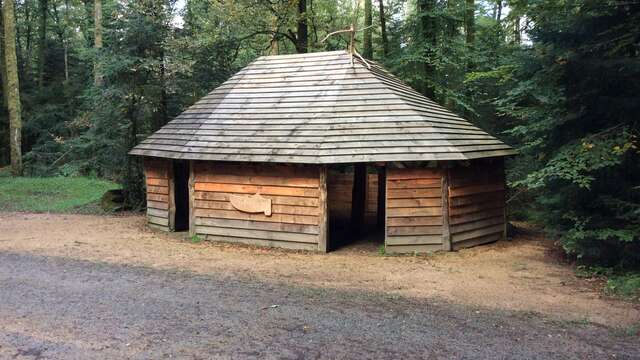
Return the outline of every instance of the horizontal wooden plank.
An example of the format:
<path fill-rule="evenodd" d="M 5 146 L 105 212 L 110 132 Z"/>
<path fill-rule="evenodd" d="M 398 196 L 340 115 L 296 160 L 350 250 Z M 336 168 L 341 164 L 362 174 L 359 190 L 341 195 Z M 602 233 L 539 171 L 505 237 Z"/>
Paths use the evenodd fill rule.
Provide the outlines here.
<path fill-rule="evenodd" d="M 196 225 L 212 226 L 238 229 L 261 230 L 286 232 L 316 235 L 319 233 L 319 227 L 314 225 L 306 225 L 283 223 L 260 222 L 256 221 L 246 220 L 221 219 L 211 218 L 204 218 L 196 217 Z"/>
<path fill-rule="evenodd" d="M 404 226 L 400 227 L 394 226 L 387 226 L 387 234 L 390 236 L 418 235 L 431 235 L 442 234 L 443 230 L 442 226 Z"/>
<path fill-rule="evenodd" d="M 220 183 L 229 184 L 256 185 L 268 185 L 292 187 L 318 188 L 319 184 L 319 178 L 307 178 L 297 177 L 297 178 L 281 176 L 266 176 L 244 175 L 213 174 L 210 173 L 197 172 L 195 176 L 196 182 Z"/>
<path fill-rule="evenodd" d="M 387 199 L 387 207 L 390 208 L 418 207 L 437 207 L 442 205 L 442 197 L 432 198 L 416 198 L 410 199 L 412 198 L 402 199 Z"/>
<path fill-rule="evenodd" d="M 272 204 L 272 212 L 275 214 L 307 215 L 319 215 L 319 207 L 308 207 L 300 206 L 282 205 L 278 205 Z M 195 200 L 194 208 L 213 209 L 234 210 L 238 210 L 233 207 L 231 203 L 226 201 Z"/>
<path fill-rule="evenodd" d="M 153 208 L 157 209 L 166 210 L 169 208 L 169 204 L 167 202 L 151 201 L 148 200 L 147 203 L 147 208 Z"/>
<path fill-rule="evenodd" d="M 490 192 L 457 197 L 449 199 L 449 203 L 451 207 L 456 207 L 486 202 L 495 201 L 504 201 L 505 191 L 503 190 L 499 190 L 495 192 Z"/>
<path fill-rule="evenodd" d="M 501 233 L 504 231 L 504 227 L 503 223 L 498 225 L 494 225 L 474 230 L 460 233 L 452 234 L 451 236 L 452 242 L 456 242 L 463 241 L 484 236 L 497 233 Z"/>
<path fill-rule="evenodd" d="M 234 228 L 214 227 L 210 226 L 198 225 L 196 227 L 196 233 L 200 234 L 215 235 L 227 237 L 242 237 L 256 239 L 269 240 L 287 241 L 305 243 L 313 243 L 317 244 L 318 240 L 318 235 L 303 234 L 297 233 L 279 232 L 264 230 L 238 229 Z"/>
<path fill-rule="evenodd" d="M 167 218 L 158 217 L 149 215 L 147 215 L 147 219 L 149 223 L 164 226 L 168 226 L 169 224 L 169 219 Z"/>
<path fill-rule="evenodd" d="M 388 254 L 396 254 L 417 253 L 429 253 L 443 250 L 442 244 L 431 244 L 429 245 L 385 245 L 385 252 Z"/>
<path fill-rule="evenodd" d="M 256 239 L 241 237 L 221 236 L 217 235 L 199 234 L 203 236 L 206 240 L 219 242 L 238 243 L 249 245 L 272 248 L 274 247 L 295 250 L 317 251 L 317 244 L 303 243 L 284 241 L 268 240 Z"/>
<path fill-rule="evenodd" d="M 441 235 L 425 235 L 403 236 L 393 236 L 387 235 L 385 242 L 388 245 L 427 245 L 442 244 L 443 239 Z"/>
<path fill-rule="evenodd" d="M 202 191 L 225 192 L 232 193 L 253 194 L 257 193 L 269 195 L 300 196 L 298 197 L 312 197 L 317 198 L 319 195 L 319 189 L 286 187 L 274 186 L 266 186 L 244 185 L 230 184 L 208 183 L 196 182 L 194 187 L 196 191 Z"/>
<path fill-rule="evenodd" d="M 451 233 L 454 234 L 473 230 L 482 228 L 493 225 L 500 225 L 498 224 L 504 225 L 504 217 L 502 214 L 495 217 L 491 217 L 489 218 L 457 225 L 453 225 L 449 228 L 451 228 Z"/>
<path fill-rule="evenodd" d="M 163 202 L 168 203 L 169 199 L 169 196 L 164 194 L 161 194 L 147 193 L 147 200 L 159 202 Z"/>
<path fill-rule="evenodd" d="M 504 183 L 497 183 L 493 184 L 475 185 L 470 186 L 455 188 L 450 188 L 449 191 L 450 197 L 455 197 L 482 193 L 493 192 L 506 189 Z"/>
<path fill-rule="evenodd" d="M 400 217 L 406 217 L 429 216 L 438 216 L 442 215 L 442 207 L 420 207 L 416 208 L 387 208 L 387 215 L 389 218 Z"/>
<path fill-rule="evenodd" d="M 500 216 L 504 214 L 504 208 L 497 208 L 493 209 L 488 209 L 484 211 L 456 216 L 451 216 L 449 221 L 451 225 L 455 225 L 460 224 L 472 222 L 497 216 Z"/>
<path fill-rule="evenodd" d="M 316 198 L 310 198 L 289 196 L 285 196 L 267 195 L 263 194 L 261 195 L 272 200 L 272 204 L 277 205 L 283 205 L 304 206 L 315 207 L 319 206 L 319 200 Z M 195 191 L 194 195 L 195 199 L 202 200 L 229 201 L 228 193 L 217 192 Z"/>
<path fill-rule="evenodd" d="M 151 178 L 147 177 L 146 182 L 147 186 L 158 186 L 167 187 L 168 185 L 169 180 L 167 179 Z"/>
<path fill-rule="evenodd" d="M 437 178 L 429 178 L 427 179 L 415 179 L 393 180 L 388 180 L 388 189 L 409 189 L 432 188 L 441 188 L 441 179 Z"/>
<path fill-rule="evenodd" d="M 167 195 L 169 194 L 169 190 L 168 186 L 147 186 L 147 191 L 148 193 L 161 194 Z"/>
<path fill-rule="evenodd" d="M 387 226 L 422 226 L 443 225 L 443 218 L 440 216 L 428 216 L 424 217 L 409 217 L 387 218 Z"/>
<path fill-rule="evenodd" d="M 442 175 L 442 171 L 438 169 L 387 169 L 387 181 L 397 180 L 418 179 L 440 179 Z"/>
<path fill-rule="evenodd" d="M 170 230 L 168 226 L 157 225 L 152 223 L 147 223 L 147 226 L 152 229 L 165 232 L 169 232 Z"/>
<path fill-rule="evenodd" d="M 487 210 L 505 207 L 505 202 L 501 199 L 499 200 L 495 200 L 481 203 L 477 203 L 463 206 L 451 207 L 449 211 L 450 216 L 456 216 L 474 213 L 479 212 L 483 212 Z"/>
<path fill-rule="evenodd" d="M 251 220 L 255 221 L 272 222 L 277 222 L 297 224 L 308 225 L 318 225 L 319 220 L 317 216 L 294 215 L 278 214 L 274 214 L 268 217 L 262 214 L 249 214 L 240 212 L 236 210 L 201 209 L 200 209 L 195 209 L 194 212 L 196 217 L 218 218 L 223 219 Z"/>
<path fill-rule="evenodd" d="M 452 249 L 457 250 L 471 247 L 479 245 L 486 244 L 497 241 L 502 239 L 502 235 L 500 232 L 495 234 L 491 234 L 486 236 L 475 238 L 469 240 L 457 242 L 452 244 Z"/>
<path fill-rule="evenodd" d="M 151 208 L 147 208 L 147 215 L 163 218 L 169 218 L 169 214 L 168 210 L 164 210 Z"/>
<path fill-rule="evenodd" d="M 441 189 L 387 189 L 387 199 L 393 199 L 416 198 L 441 197 Z"/>

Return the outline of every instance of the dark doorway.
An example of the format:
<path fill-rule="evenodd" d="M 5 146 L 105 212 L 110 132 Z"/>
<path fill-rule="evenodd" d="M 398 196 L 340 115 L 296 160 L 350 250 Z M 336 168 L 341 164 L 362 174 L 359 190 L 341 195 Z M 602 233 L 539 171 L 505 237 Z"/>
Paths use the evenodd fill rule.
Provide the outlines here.
<path fill-rule="evenodd" d="M 329 250 L 334 250 L 347 246 L 352 247 L 377 249 L 375 248 L 384 243 L 385 175 L 385 168 L 362 164 L 334 166 L 329 168 L 327 183 L 329 210 Z"/>
<path fill-rule="evenodd" d="M 190 169 L 189 171 L 189 163 L 186 161 L 177 161 L 173 161 L 174 191 L 175 217 L 174 227 L 174 231 L 189 231 L 189 191 L 188 186 Z"/>

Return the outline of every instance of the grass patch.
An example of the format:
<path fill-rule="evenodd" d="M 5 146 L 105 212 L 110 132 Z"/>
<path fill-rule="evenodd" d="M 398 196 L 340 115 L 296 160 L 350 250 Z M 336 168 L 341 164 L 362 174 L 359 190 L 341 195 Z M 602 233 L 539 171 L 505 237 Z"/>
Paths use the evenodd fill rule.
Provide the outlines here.
<path fill-rule="evenodd" d="M 99 200 L 105 191 L 118 188 L 117 184 L 103 180 L 81 177 L 49 177 L 41 178 L 15 177 L 5 176 L 4 171 L 0 176 L 0 211 L 44 212 L 79 213 L 91 213 L 100 212 Z"/>
<path fill-rule="evenodd" d="M 629 273 L 631 274 L 617 275 L 613 275 L 608 278 L 605 288 L 607 294 L 619 296 L 631 300 L 640 301 L 640 273 Z"/>

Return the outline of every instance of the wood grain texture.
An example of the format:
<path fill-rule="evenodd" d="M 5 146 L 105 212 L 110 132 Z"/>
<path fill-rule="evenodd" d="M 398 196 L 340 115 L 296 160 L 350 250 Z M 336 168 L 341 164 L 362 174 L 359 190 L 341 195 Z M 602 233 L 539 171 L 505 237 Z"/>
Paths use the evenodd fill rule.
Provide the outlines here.
<path fill-rule="evenodd" d="M 264 246 L 274 246 L 310 249 L 307 245 L 312 244 L 315 250 L 323 250 L 318 246 L 322 233 L 323 202 L 321 198 L 321 174 L 318 167 L 308 167 L 267 164 L 262 165 L 240 166 L 236 164 L 206 163 L 196 162 L 193 166 L 193 206 L 195 233 L 213 240 L 248 243 Z M 251 197 L 258 193 L 263 200 L 271 202 L 270 213 L 253 213 L 238 210 L 230 201 L 234 196 Z"/>
<path fill-rule="evenodd" d="M 505 219 L 505 184 L 503 162 L 499 160 L 490 161 L 478 160 L 463 166 L 459 165 L 450 170 L 449 206 L 449 218 L 452 244 L 454 249 L 464 247 L 468 247 L 498 240 L 504 237 Z"/>
<path fill-rule="evenodd" d="M 389 161 L 465 160 L 474 158 L 504 156 L 515 153 L 511 148 L 467 121 L 412 89 L 374 62 L 371 68 L 351 59 L 351 55 L 343 51 L 307 54 L 292 58 L 277 56 L 262 57 L 257 59 L 181 114 L 132 150 L 130 154 L 188 160 L 204 160 L 320 164 Z M 266 178 L 264 185 L 276 185 Z"/>
<path fill-rule="evenodd" d="M 386 249 L 393 253 L 410 252 L 420 252 L 438 250 L 442 250 L 443 234 L 442 181 L 443 172 L 437 169 L 423 168 L 412 168 L 394 169 L 388 168 L 386 174 L 386 218 L 385 243 Z"/>
<path fill-rule="evenodd" d="M 143 165 L 145 178 L 145 182 L 147 189 L 147 219 L 149 224 L 156 229 L 164 231 L 171 231 L 172 225 L 170 220 L 171 216 L 171 193 L 170 189 L 171 177 L 171 160 L 161 159 L 152 159 L 146 158 Z"/>

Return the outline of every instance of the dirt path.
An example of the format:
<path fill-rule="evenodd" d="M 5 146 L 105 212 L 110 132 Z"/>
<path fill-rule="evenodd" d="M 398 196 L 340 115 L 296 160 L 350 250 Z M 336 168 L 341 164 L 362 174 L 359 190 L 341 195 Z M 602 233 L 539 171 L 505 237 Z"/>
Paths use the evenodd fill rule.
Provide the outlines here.
<path fill-rule="evenodd" d="M 562 264 L 552 255 L 550 242 L 535 235 L 523 235 L 514 240 L 457 252 L 423 256 L 386 257 L 378 255 L 375 245 L 358 245 L 325 255 L 205 243 L 192 244 L 174 234 L 164 234 L 147 229 L 144 225 L 144 218 L 139 216 L 112 217 L 65 215 L 0 213 L 0 252 L 53 256 L 69 259 L 144 266 L 160 270 L 187 270 L 204 275 L 215 274 L 216 278 L 245 279 L 278 285 L 299 286 L 347 291 L 365 291 L 419 300 L 434 299 L 477 308 L 540 313 L 549 318 L 581 322 L 587 321 L 614 327 L 626 328 L 640 324 L 640 309 L 638 305 L 602 297 L 594 284 L 574 276 L 570 268 Z"/>
<path fill-rule="evenodd" d="M 338 290 L 278 284 L 219 274 L 201 275 L 190 272 L 87 261 L 58 257 L 0 251 L 0 359 L 156 359 L 163 358 L 196 359 L 227 358 L 240 359 L 505 359 L 640 359 L 640 343 L 637 338 L 614 333 L 610 329 L 596 325 L 552 322 L 530 315 L 472 309 L 450 303 L 414 299 L 353 290 Z"/>

